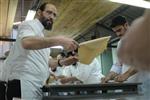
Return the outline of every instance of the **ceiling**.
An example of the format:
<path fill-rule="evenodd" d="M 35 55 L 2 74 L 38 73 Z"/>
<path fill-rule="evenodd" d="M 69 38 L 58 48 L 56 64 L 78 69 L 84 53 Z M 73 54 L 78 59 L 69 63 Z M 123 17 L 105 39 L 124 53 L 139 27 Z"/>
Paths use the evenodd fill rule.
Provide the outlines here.
<path fill-rule="evenodd" d="M 35 5 L 37 1 L 40 1 L 40 3 L 47 2 L 53 3 L 57 8 L 59 13 L 57 18 L 55 21 L 54 26 L 52 31 L 47 31 L 48 35 L 48 36 L 61 35 L 65 35 L 71 37 L 72 37 L 79 42 L 87 41 L 92 39 L 110 35 L 113 37 L 110 39 L 116 39 L 116 35 L 113 32 L 110 27 L 109 28 L 112 18 L 118 15 L 122 15 L 126 17 L 130 24 L 134 19 L 135 19 L 143 14 L 144 10 L 145 9 L 126 5 L 122 5 L 110 2 L 107 0 L 0 0 L 0 38 L 3 37 L 1 36 L 6 37 L 11 35 L 11 30 L 14 22 L 24 21 L 28 11 L 31 8 Z"/>
<path fill-rule="evenodd" d="M 48 36 L 57 35 L 64 35 L 75 38 L 76 37 L 80 34 L 87 30 L 87 29 L 93 25 L 98 21 L 118 7 L 119 7 L 119 5 L 114 3 L 112 3 L 107 0 L 40 0 L 43 2 L 49 2 L 55 4 L 58 10 L 59 14 L 54 24 L 53 30 L 51 31 L 47 31 L 48 35 L 47 33 Z M 32 6 L 35 1 L 38 1 L 36 0 L 1 0 L 0 3 L 1 10 L 0 11 L 1 15 L 0 26 L 1 29 L 0 36 L 10 36 L 11 30 L 13 23 L 14 22 L 23 21 L 25 18 L 27 14 L 27 12 Z"/>
<path fill-rule="evenodd" d="M 97 38 L 103 37 L 106 36 L 112 36 L 111 39 L 110 44 L 111 42 L 111 44 L 115 42 L 115 46 L 114 46 L 115 48 L 117 44 L 116 43 L 119 39 L 112 30 L 110 26 L 111 22 L 112 19 L 116 16 L 120 15 L 125 16 L 127 20 L 129 23 L 130 24 L 137 18 L 143 15 L 145 9 L 143 8 L 135 7 L 127 5 L 123 5 L 119 7 L 112 12 L 108 14 L 102 19 L 101 19 L 98 21 L 91 27 L 81 34 L 76 37 L 75 40 L 77 40 L 79 43 L 82 42 Z"/>

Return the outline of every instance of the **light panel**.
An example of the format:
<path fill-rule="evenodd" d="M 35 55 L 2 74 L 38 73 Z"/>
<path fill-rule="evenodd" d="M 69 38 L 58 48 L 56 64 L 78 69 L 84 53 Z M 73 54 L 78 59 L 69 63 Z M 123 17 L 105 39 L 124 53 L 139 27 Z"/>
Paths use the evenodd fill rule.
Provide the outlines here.
<path fill-rule="evenodd" d="M 30 20 L 34 19 L 36 13 L 37 12 L 33 10 L 29 10 L 28 12 L 25 20 Z"/>
<path fill-rule="evenodd" d="M 150 2 L 142 0 L 109 0 L 113 2 L 125 4 L 133 6 L 145 8 L 150 9 Z"/>

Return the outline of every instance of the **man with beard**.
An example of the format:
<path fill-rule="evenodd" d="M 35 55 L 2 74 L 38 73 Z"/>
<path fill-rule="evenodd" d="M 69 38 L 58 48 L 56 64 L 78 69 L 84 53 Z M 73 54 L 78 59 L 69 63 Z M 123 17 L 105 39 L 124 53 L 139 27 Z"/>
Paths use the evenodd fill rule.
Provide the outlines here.
<path fill-rule="evenodd" d="M 116 64 L 112 65 L 112 67 L 109 73 L 108 74 L 105 78 L 102 78 L 102 83 L 106 83 L 110 80 L 115 80 L 117 82 L 122 82 L 126 81 L 131 82 L 136 82 L 137 80 L 137 70 L 129 66 L 124 64 L 125 63 L 120 62 L 120 58 L 119 60 Z M 117 36 L 121 38 L 119 42 L 118 43 L 117 50 L 120 46 L 121 41 L 122 43 L 122 38 L 123 38 L 126 32 L 129 28 L 129 25 L 125 17 L 121 16 L 116 16 L 112 21 L 112 22 L 111 26 L 113 31 L 115 32 Z"/>
<path fill-rule="evenodd" d="M 37 12 L 37 18 L 33 20 L 29 21 L 26 21 L 21 24 L 18 30 L 18 33 L 16 41 L 12 48 L 11 47 L 10 53 L 5 62 L 3 68 L 3 73 L 1 79 L 2 80 L 6 80 L 4 81 L 8 82 L 7 87 L 7 100 L 12 100 L 13 97 L 15 97 L 27 100 L 37 100 L 42 98 L 42 92 L 41 88 L 45 82 L 49 75 L 49 70 L 48 66 L 49 60 L 50 51 L 49 47 L 53 46 L 62 45 L 66 50 L 70 51 L 74 50 L 78 48 L 78 44 L 72 39 L 62 36 L 48 37 L 44 37 L 43 29 L 50 30 L 52 29 L 53 22 L 57 15 L 57 11 L 56 7 L 52 4 L 47 3 L 43 3 L 39 8 Z M 68 63 L 68 65 L 77 61 L 77 59 L 73 57 L 72 57 L 65 62 L 66 66 Z M 64 64 L 64 60 L 60 60 L 57 64 L 62 65 Z"/>

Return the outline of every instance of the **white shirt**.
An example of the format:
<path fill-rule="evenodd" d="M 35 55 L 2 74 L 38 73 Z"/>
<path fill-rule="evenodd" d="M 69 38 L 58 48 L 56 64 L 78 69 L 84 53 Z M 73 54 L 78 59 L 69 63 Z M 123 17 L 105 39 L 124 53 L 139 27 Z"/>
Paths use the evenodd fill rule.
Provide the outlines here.
<path fill-rule="evenodd" d="M 10 53 L 4 64 L 2 80 L 6 80 L 4 81 L 16 79 L 25 80 L 32 80 L 44 82 L 48 77 L 49 76 L 48 59 L 49 61 L 50 50 L 49 48 L 36 50 L 27 50 L 22 47 L 21 43 L 21 39 L 22 39 L 25 37 L 31 36 L 44 37 L 44 36 L 43 32 L 44 28 L 41 23 L 40 23 L 38 19 L 34 19 L 36 20 L 29 21 L 22 23 L 18 30 L 18 33 L 16 41 L 13 47 L 11 48 Z"/>
<path fill-rule="evenodd" d="M 56 76 L 61 76 L 63 73 L 64 67 L 59 67 L 59 65 L 54 73 L 50 68 L 50 73 L 54 74 Z"/>
<path fill-rule="evenodd" d="M 121 74 L 122 72 L 122 66 L 116 63 L 114 64 L 113 64 L 110 70 L 111 71 L 116 72 L 114 73 Z"/>
<path fill-rule="evenodd" d="M 98 59 L 94 59 L 91 64 L 87 65 L 83 64 L 79 62 L 78 62 L 76 66 L 70 65 L 71 66 L 66 66 L 63 73 L 64 76 L 73 76 L 80 80 L 85 84 L 89 84 L 100 83 L 101 78 L 104 77 L 101 73 L 101 68 L 97 60 Z"/>

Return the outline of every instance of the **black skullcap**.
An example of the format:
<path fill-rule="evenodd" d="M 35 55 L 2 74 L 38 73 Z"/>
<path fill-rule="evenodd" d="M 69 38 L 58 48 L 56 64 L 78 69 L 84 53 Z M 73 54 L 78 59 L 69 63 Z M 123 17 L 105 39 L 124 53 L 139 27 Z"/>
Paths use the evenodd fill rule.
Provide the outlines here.
<path fill-rule="evenodd" d="M 114 17 L 112 20 L 112 22 L 110 26 L 112 28 L 120 25 L 124 25 L 127 21 L 125 17 L 123 16 L 119 16 L 121 15 Z"/>

